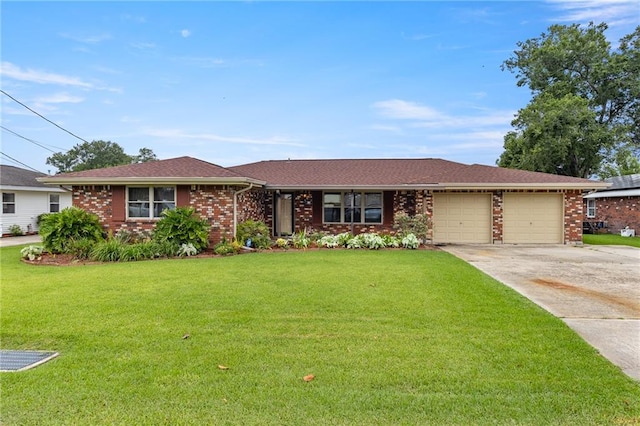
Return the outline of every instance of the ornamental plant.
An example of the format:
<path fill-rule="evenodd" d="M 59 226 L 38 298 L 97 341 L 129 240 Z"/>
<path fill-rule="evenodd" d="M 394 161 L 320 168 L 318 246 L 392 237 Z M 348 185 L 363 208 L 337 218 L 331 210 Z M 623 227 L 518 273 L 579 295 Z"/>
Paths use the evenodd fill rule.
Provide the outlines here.
<path fill-rule="evenodd" d="M 419 247 L 420 243 L 418 239 L 414 234 L 410 233 L 402 238 L 402 245 L 404 248 L 411 249 L 416 249 Z"/>
<path fill-rule="evenodd" d="M 428 231 L 431 225 L 431 222 L 428 216 L 424 214 L 419 214 L 412 216 L 408 215 L 405 213 L 398 213 L 395 217 L 393 227 L 401 238 L 411 234 L 424 241 L 427 237 Z"/>
<path fill-rule="evenodd" d="M 77 207 L 68 207 L 57 213 L 52 213 L 41 216 L 39 232 L 42 238 L 45 249 L 53 253 L 66 253 L 70 245 L 76 240 L 86 239 L 96 242 L 104 240 L 104 234 L 98 216 L 89 213 Z"/>
<path fill-rule="evenodd" d="M 174 209 L 167 209 L 162 212 L 162 217 L 157 223 L 153 235 L 153 239 L 160 242 L 169 242 L 175 245 L 179 248 L 184 244 L 192 244 L 198 253 L 206 249 L 208 245 L 209 230 L 210 226 L 206 220 L 201 218 L 195 213 L 195 209 L 191 207 L 179 207 Z"/>
<path fill-rule="evenodd" d="M 258 249 L 269 249 L 271 245 L 270 231 L 268 227 L 264 222 L 252 220 L 251 219 L 239 224 L 236 233 L 236 240 L 245 246 L 249 246 Z"/>
<path fill-rule="evenodd" d="M 29 246 L 22 248 L 20 252 L 22 257 L 22 258 L 27 259 L 31 261 L 38 260 L 40 259 L 44 250 L 45 249 L 41 246 L 33 245 L 29 245 Z"/>

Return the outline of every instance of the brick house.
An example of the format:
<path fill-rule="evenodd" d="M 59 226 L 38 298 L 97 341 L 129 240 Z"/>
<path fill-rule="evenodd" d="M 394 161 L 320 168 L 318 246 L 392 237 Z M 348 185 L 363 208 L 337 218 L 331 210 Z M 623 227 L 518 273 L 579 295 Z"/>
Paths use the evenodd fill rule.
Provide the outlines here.
<path fill-rule="evenodd" d="M 619 234 L 621 230 L 627 227 L 635 230 L 636 234 L 640 233 L 640 173 L 609 178 L 603 181 L 611 185 L 610 186 L 584 196 L 585 228 L 592 232 L 601 228 L 607 232 Z"/>
<path fill-rule="evenodd" d="M 98 215 L 106 230 L 116 232 L 121 229 L 135 231 L 152 229 L 162 209 L 190 205 L 211 224 L 210 242 L 233 238 L 237 224 L 248 219 L 262 220 L 270 226 L 273 236 L 286 236 L 303 229 L 330 232 L 392 232 L 394 217 L 399 213 L 426 214 L 432 222 L 429 238 L 432 243 L 531 243 L 580 244 L 582 239 L 583 191 L 607 187 L 604 183 L 577 178 L 479 165 L 467 165 L 439 159 L 369 159 L 264 161 L 226 168 L 190 157 L 181 157 L 160 161 L 62 174 L 41 179 L 45 184 L 71 186 L 74 205 Z"/>

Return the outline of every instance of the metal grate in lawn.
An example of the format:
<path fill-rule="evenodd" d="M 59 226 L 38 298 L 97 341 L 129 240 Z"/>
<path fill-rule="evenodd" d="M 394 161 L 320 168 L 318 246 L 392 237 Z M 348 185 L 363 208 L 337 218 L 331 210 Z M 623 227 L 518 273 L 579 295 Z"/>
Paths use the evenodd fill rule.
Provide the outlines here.
<path fill-rule="evenodd" d="M 57 352 L 45 351 L 6 350 L 0 350 L 0 372 L 24 371 L 42 364 L 54 358 L 59 355 Z"/>

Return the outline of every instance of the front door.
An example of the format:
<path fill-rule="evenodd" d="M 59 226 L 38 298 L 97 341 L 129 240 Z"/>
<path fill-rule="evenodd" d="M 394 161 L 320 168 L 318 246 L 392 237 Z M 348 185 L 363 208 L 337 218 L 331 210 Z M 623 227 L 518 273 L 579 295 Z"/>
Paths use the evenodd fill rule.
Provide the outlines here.
<path fill-rule="evenodd" d="M 274 232 L 276 236 L 284 236 L 293 234 L 293 193 L 281 193 L 276 195 L 275 212 L 275 228 Z"/>

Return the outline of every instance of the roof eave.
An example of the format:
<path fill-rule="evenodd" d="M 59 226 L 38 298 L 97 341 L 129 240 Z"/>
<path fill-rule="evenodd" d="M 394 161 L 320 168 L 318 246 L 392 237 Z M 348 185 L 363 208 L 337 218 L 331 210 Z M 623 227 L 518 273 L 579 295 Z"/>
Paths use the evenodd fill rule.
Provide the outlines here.
<path fill-rule="evenodd" d="M 38 178 L 37 180 L 48 185 L 74 185 L 78 186 L 87 185 L 147 185 L 170 184 L 201 185 L 227 185 L 252 184 L 255 186 L 264 186 L 266 182 L 251 178 L 243 177 L 221 177 L 217 178 L 213 177 L 99 177 L 89 178 L 85 177 L 79 178 L 76 177 L 53 176 Z"/>
<path fill-rule="evenodd" d="M 385 190 L 432 189 L 438 188 L 438 184 L 423 184 L 417 185 L 413 184 L 401 185 L 334 185 L 303 185 L 273 184 L 265 185 L 265 189 L 271 190 L 292 191 L 343 191 L 360 190 L 362 191 Z"/>
<path fill-rule="evenodd" d="M 560 190 L 564 189 L 569 190 L 573 190 L 577 189 L 584 190 L 593 190 L 601 188 L 605 188 L 609 186 L 607 183 L 593 181 L 595 182 L 579 183 L 494 183 L 442 183 L 440 188 L 449 190 L 460 189 L 487 190 L 503 189 L 520 190 Z"/>

